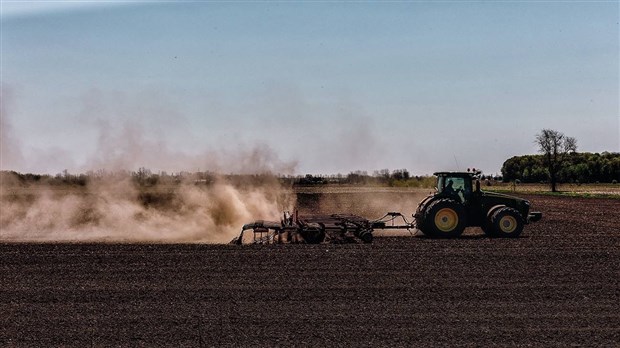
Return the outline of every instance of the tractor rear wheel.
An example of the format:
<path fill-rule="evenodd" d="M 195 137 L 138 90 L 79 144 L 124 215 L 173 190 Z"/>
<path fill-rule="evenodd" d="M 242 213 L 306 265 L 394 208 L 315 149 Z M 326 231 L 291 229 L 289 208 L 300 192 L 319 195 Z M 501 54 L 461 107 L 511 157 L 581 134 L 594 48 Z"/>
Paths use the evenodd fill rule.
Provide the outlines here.
<path fill-rule="evenodd" d="M 516 210 L 508 207 L 504 207 L 496 210 L 491 215 L 487 227 L 489 230 L 489 236 L 503 238 L 516 238 L 523 232 L 524 222 L 522 215 Z"/>
<path fill-rule="evenodd" d="M 424 234 L 430 237 L 437 238 L 452 238 L 460 236 L 463 232 L 466 226 L 466 214 L 463 205 L 451 199 L 439 199 L 433 202 L 425 209 L 421 229 Z"/>

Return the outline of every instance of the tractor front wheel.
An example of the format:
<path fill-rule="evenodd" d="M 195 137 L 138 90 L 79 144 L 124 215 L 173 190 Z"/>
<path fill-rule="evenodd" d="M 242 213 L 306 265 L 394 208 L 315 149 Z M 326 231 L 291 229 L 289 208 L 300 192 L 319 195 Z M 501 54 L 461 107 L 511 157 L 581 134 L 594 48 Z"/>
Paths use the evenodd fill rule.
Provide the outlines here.
<path fill-rule="evenodd" d="M 488 234 L 492 237 L 509 238 L 516 238 L 522 233 L 524 225 L 524 221 L 522 216 L 517 210 L 507 207 L 506 207 L 495 210 L 490 216 L 487 227 L 490 233 Z"/>

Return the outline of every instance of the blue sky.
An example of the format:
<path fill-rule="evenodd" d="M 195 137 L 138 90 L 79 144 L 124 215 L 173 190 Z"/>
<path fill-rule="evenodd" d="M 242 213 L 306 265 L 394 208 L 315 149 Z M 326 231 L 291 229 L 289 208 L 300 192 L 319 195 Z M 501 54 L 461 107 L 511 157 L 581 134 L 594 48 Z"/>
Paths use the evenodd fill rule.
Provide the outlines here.
<path fill-rule="evenodd" d="M 2 2 L 2 108 L 3 130 L 2 168 L 37 172 L 82 171 L 104 167 L 134 169 L 144 166 L 161 171 L 196 170 L 251 171 L 252 167 L 299 173 L 347 173 L 351 171 L 406 168 L 417 175 L 476 166 L 488 173 L 498 173 L 504 160 L 515 155 L 535 153 L 534 136 L 543 128 L 554 128 L 578 139 L 579 151 L 620 151 L 619 72 L 619 2 L 392 2 L 388 3 L 272 2 L 90 2 Z"/>

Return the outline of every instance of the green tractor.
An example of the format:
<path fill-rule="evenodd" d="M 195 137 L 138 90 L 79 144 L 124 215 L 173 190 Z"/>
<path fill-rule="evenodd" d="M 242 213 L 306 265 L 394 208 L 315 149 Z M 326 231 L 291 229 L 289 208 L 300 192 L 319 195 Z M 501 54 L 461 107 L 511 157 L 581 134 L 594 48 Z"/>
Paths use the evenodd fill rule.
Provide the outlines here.
<path fill-rule="evenodd" d="M 435 238 L 451 238 L 460 236 L 466 227 L 480 227 L 490 237 L 518 237 L 522 232 L 525 224 L 538 221 L 543 217 L 541 212 L 530 212 L 530 201 L 508 195 L 483 191 L 480 188 L 479 172 L 473 172 L 439 172 L 434 174 L 438 179 L 435 193 L 427 197 L 420 203 L 414 216 L 417 228 L 421 230 L 425 235 Z"/>

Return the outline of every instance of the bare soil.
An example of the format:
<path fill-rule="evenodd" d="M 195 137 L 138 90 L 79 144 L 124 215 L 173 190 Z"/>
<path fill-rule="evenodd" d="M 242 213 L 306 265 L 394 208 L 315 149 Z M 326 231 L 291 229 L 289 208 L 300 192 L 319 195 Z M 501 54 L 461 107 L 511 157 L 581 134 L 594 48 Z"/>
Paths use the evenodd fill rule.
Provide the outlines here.
<path fill-rule="evenodd" d="M 242 246 L 193 244 L 0 244 L 0 347 L 185 347 L 230 346 L 431 346 L 619 346 L 620 336 L 620 200 L 529 196 L 535 208 L 545 213 L 542 221 L 528 226 L 520 239 L 487 239 L 479 229 L 471 229 L 457 240 L 432 240 L 420 236 L 376 238 L 374 244 Z M 379 208 L 372 199 L 396 202 L 403 198 L 418 201 L 405 193 L 386 192 L 360 195 L 354 193 L 302 194 L 297 199 L 303 212 L 347 212 L 373 217 Z"/>

